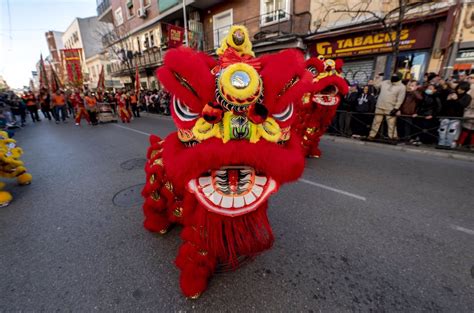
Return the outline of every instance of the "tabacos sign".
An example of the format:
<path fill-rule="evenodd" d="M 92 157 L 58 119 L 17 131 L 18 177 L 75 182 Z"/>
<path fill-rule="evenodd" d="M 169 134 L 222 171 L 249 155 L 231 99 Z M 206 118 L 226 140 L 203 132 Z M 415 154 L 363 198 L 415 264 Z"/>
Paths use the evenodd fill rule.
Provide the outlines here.
<path fill-rule="evenodd" d="M 344 57 L 368 54 L 385 53 L 389 53 L 393 51 L 392 42 L 395 42 L 396 36 L 396 32 L 379 32 L 375 33 L 361 33 L 350 36 L 331 38 L 327 38 L 316 41 L 311 47 L 311 55 L 322 55 L 328 58 Z M 431 47 L 433 41 L 435 26 L 432 24 L 424 24 L 424 25 L 409 27 L 402 29 L 400 36 L 400 50 L 407 50 L 422 49 Z"/>

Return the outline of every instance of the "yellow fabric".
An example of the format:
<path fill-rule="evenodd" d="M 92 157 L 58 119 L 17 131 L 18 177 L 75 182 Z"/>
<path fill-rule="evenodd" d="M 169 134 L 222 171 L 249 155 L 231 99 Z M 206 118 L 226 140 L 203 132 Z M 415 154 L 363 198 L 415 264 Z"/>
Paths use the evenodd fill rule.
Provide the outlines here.
<path fill-rule="evenodd" d="M 221 45 L 216 51 L 216 55 L 222 55 L 227 48 L 230 47 L 234 48 L 241 55 L 247 55 L 256 56 L 252 50 L 252 44 L 246 27 L 241 25 L 235 25 L 230 28 L 227 36 L 222 40 Z M 236 45 L 232 38 L 233 33 L 238 30 L 244 33 L 245 37 L 244 43 L 241 45 Z"/>

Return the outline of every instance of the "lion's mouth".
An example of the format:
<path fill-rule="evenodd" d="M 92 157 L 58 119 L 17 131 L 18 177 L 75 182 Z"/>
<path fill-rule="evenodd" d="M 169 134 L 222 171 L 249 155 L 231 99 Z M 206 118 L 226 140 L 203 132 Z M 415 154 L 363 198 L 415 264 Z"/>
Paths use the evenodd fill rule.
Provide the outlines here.
<path fill-rule="evenodd" d="M 329 85 L 320 92 L 319 93 L 314 95 L 314 97 L 313 101 L 321 105 L 328 106 L 333 106 L 338 104 L 339 102 L 339 98 L 337 95 L 338 91 L 337 87 L 333 85 Z"/>
<path fill-rule="evenodd" d="M 255 210 L 274 192 L 278 189 L 278 184 L 271 178 L 257 173 L 252 167 L 244 166 L 227 166 L 216 170 L 212 170 L 197 179 L 193 179 L 188 182 L 188 188 L 190 192 L 194 193 L 200 203 L 206 207 L 209 211 L 218 214 L 228 216 L 237 216 L 249 213 Z"/>

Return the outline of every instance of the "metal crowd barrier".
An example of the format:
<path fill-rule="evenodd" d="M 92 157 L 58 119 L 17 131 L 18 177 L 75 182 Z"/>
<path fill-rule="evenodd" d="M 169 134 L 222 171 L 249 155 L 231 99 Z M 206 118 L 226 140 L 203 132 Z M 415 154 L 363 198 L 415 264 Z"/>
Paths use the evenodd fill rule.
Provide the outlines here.
<path fill-rule="evenodd" d="M 406 144 L 421 145 L 445 149 L 453 149 L 473 152 L 474 145 L 469 144 L 474 142 L 474 129 L 467 134 L 462 135 L 463 129 L 462 124 L 467 121 L 474 123 L 474 118 L 461 118 L 441 116 L 433 116 L 430 120 L 423 116 L 398 115 L 394 116 L 384 114 L 352 112 L 348 111 L 338 110 L 327 132 L 331 135 L 355 138 L 362 140 L 368 140 L 369 134 L 372 128 L 374 117 L 382 115 L 383 118 L 379 129 L 374 141 L 391 144 L 406 143 Z M 386 120 L 394 117 L 396 126 L 390 134 L 389 132 Z M 461 146 L 459 143 L 460 139 L 465 140 Z"/>

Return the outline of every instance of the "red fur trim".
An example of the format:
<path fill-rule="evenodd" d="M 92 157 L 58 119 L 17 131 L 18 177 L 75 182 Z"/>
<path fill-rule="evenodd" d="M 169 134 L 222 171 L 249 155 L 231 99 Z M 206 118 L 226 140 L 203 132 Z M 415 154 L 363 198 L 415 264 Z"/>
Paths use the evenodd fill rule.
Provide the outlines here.
<path fill-rule="evenodd" d="M 270 114 L 277 114 L 284 110 L 288 104 L 298 102 L 308 87 L 310 76 L 306 75 L 305 64 L 303 54 L 294 48 L 289 50 L 285 50 L 276 54 L 261 56 L 262 69 L 260 72 L 264 85 L 264 103 Z M 298 77 L 299 81 L 294 86 L 283 92 L 285 87 L 294 77 Z"/>
<path fill-rule="evenodd" d="M 349 89 L 348 85 L 344 78 L 341 77 L 336 75 L 332 75 L 322 79 L 317 82 L 312 84 L 311 91 L 313 93 L 318 93 L 325 89 L 327 87 L 331 85 L 335 85 L 338 89 L 340 94 L 345 95 L 348 93 Z"/>
<path fill-rule="evenodd" d="M 164 144 L 163 160 L 166 165 L 166 174 L 176 188 L 184 189 L 189 180 L 196 178 L 211 169 L 217 169 L 223 166 L 232 165 L 244 165 L 251 166 L 260 172 L 274 179 L 280 184 L 296 180 L 300 177 L 304 169 L 304 159 L 298 138 L 294 136 L 284 146 L 262 140 L 254 144 L 244 140 L 234 140 L 227 143 L 223 144 L 221 139 L 213 138 L 205 141 L 191 148 L 185 147 L 179 140 L 175 132 L 169 135 Z"/>
<path fill-rule="evenodd" d="M 344 64 L 344 63 L 342 59 L 336 59 L 335 62 L 335 69 L 340 73 L 342 72 L 342 68 Z"/>
<path fill-rule="evenodd" d="M 324 71 L 325 67 L 324 61 L 323 61 L 316 57 L 315 57 L 308 59 L 305 63 L 307 68 L 311 66 L 315 68 L 316 69 L 318 73 L 320 73 Z"/>
<path fill-rule="evenodd" d="M 157 74 L 158 78 L 163 85 L 170 93 L 179 97 L 193 112 L 200 113 L 204 105 L 209 102 L 214 100 L 214 96 L 215 86 L 214 77 L 211 73 L 211 69 L 215 66 L 215 62 L 211 62 L 209 57 L 185 47 L 181 47 L 167 52 L 164 59 L 164 65 L 157 70 Z M 194 93 L 184 86 L 176 77 L 174 73 L 178 74 L 194 89 Z M 182 122 L 174 115 L 176 124 L 180 125 Z"/>

